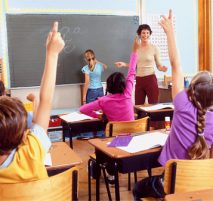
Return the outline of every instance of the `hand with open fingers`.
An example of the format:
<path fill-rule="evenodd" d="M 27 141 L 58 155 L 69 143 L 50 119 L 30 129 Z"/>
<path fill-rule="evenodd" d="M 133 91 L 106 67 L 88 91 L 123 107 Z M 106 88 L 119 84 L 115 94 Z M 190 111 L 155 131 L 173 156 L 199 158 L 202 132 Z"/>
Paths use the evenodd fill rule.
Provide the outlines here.
<path fill-rule="evenodd" d="M 140 46 L 140 42 L 138 37 L 135 37 L 133 44 L 133 50 L 131 51 L 136 52 L 137 52 L 137 51 Z"/>
<path fill-rule="evenodd" d="M 61 36 L 60 32 L 58 32 L 58 22 L 54 22 L 51 32 L 49 33 L 46 41 L 46 48 L 48 53 L 59 54 L 64 47 L 65 45 L 64 41 Z"/>
<path fill-rule="evenodd" d="M 128 65 L 124 62 L 120 61 L 116 62 L 114 64 L 117 68 L 126 67 Z"/>
<path fill-rule="evenodd" d="M 169 13 L 168 17 L 167 17 L 163 15 L 161 17 L 161 21 L 160 19 L 159 25 L 163 28 L 165 33 L 169 33 L 168 32 L 173 30 L 172 14 L 172 11 L 170 8 Z"/>

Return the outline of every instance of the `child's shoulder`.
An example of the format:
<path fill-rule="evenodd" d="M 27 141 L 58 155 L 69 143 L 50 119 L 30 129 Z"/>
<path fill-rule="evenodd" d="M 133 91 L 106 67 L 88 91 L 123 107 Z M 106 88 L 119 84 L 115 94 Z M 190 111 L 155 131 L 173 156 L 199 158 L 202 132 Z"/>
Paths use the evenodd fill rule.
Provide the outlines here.
<path fill-rule="evenodd" d="M 89 69 L 88 65 L 84 65 L 86 66 L 83 66 L 81 70 L 83 71 L 81 72 L 85 72 L 89 71 Z"/>

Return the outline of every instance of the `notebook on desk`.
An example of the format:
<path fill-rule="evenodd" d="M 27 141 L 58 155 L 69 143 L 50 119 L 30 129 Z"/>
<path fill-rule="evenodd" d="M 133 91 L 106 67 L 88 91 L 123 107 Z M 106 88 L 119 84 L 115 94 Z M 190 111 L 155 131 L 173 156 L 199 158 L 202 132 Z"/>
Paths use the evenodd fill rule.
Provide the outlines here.
<path fill-rule="evenodd" d="M 159 103 L 159 104 L 148 106 L 141 106 L 140 109 L 144 109 L 142 110 L 146 111 L 158 110 L 163 109 L 174 109 L 174 107 L 173 103 Z"/>
<path fill-rule="evenodd" d="M 78 112 L 74 112 L 64 115 L 62 115 L 59 117 L 67 122 L 73 122 L 77 121 L 86 120 L 94 119 L 94 118 L 84 114 Z"/>
<path fill-rule="evenodd" d="M 123 147 L 125 146 L 116 147 L 120 149 L 121 149 L 130 153 L 135 153 L 137 152 L 146 150 L 157 147 L 162 146 L 164 145 L 167 139 L 168 136 L 169 135 L 162 132 L 156 131 L 156 132 L 144 134 L 136 136 L 133 137 L 128 145 L 128 146 Z"/>
<path fill-rule="evenodd" d="M 125 135 L 119 135 L 114 138 L 110 143 L 109 145 L 108 143 L 108 147 L 119 147 L 128 146 L 131 141 L 133 137 L 134 136 L 132 136 L 128 134 L 127 135 L 123 134 Z"/>

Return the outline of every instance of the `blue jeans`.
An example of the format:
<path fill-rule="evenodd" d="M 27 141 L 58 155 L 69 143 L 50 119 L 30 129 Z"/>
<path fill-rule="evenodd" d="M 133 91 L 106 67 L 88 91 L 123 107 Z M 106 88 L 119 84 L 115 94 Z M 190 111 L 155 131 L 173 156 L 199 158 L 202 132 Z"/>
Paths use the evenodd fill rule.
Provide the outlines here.
<path fill-rule="evenodd" d="M 94 101 L 97 100 L 98 97 L 100 97 L 104 96 L 103 87 L 95 89 L 90 89 L 90 87 L 87 91 L 86 99 L 86 103 L 89 103 Z"/>
<path fill-rule="evenodd" d="M 95 89 L 88 89 L 86 97 L 86 103 L 89 103 L 94 101 L 97 100 L 98 97 L 100 97 L 104 96 L 103 87 Z M 81 133 L 81 137 L 85 138 L 84 137 L 88 138 L 86 137 L 90 138 L 94 136 L 94 132 L 84 132 L 86 133 Z M 104 131 L 97 131 L 96 136 L 102 137 L 105 136 L 105 135 Z"/>

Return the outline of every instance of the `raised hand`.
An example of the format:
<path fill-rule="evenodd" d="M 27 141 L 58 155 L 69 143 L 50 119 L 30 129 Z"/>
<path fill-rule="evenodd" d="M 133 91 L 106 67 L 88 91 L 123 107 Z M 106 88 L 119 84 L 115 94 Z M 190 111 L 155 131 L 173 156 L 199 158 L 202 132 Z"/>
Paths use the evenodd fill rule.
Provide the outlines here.
<path fill-rule="evenodd" d="M 172 11 L 170 8 L 169 13 L 168 17 L 167 17 L 163 15 L 161 16 L 162 18 L 159 23 L 162 28 L 163 28 L 165 33 L 169 33 L 168 32 L 173 30 L 173 25 L 172 18 L 173 14 L 172 16 Z"/>
<path fill-rule="evenodd" d="M 48 53 L 59 54 L 64 47 L 65 45 L 64 41 L 61 36 L 60 32 L 58 32 L 58 22 L 54 22 L 52 29 L 52 30 L 48 35 L 46 42 L 46 48 Z"/>

